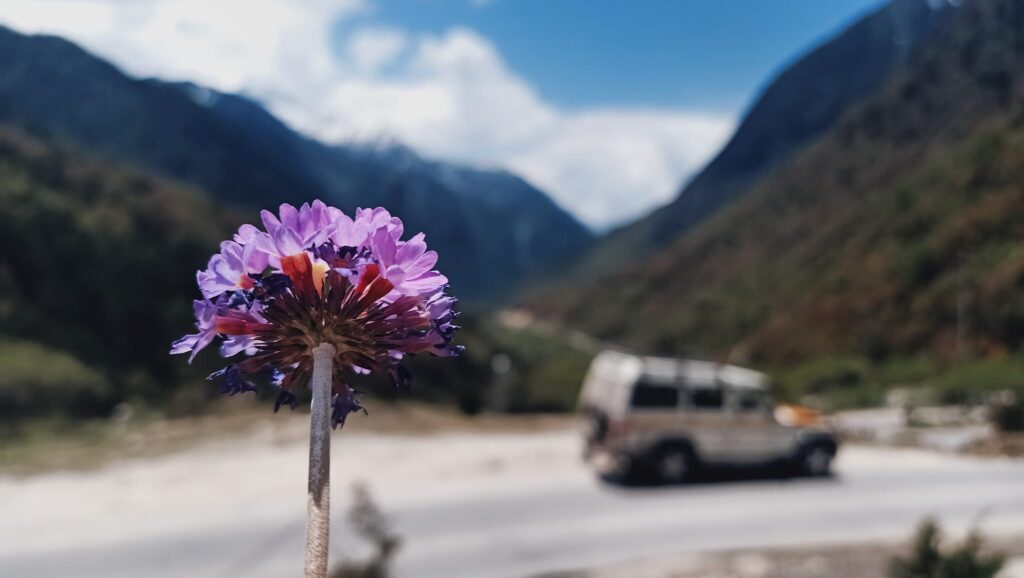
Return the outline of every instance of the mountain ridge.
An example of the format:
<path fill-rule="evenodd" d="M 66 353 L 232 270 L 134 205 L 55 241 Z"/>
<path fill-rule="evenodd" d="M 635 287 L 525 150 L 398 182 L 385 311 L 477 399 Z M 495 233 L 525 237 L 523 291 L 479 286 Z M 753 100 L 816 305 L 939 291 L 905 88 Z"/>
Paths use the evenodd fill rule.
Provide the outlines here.
<path fill-rule="evenodd" d="M 784 66 L 765 84 L 745 112 L 736 130 L 720 151 L 699 171 L 685 182 L 675 199 L 638 220 L 613 230 L 598 241 L 573 270 L 572 278 L 587 279 L 612 270 L 616 263 L 649 255 L 685 233 L 743 194 L 750 185 L 785 161 L 834 124 L 851 105 L 880 87 L 906 60 L 909 55 L 935 32 L 942 29 L 956 11 L 953 5 L 944 1 L 936 7 L 930 0 L 896 0 L 867 14 L 851 25 L 806 51 Z"/>
<path fill-rule="evenodd" d="M 1022 196 L 1024 141 L 1024 10 L 1011 0 L 977 0 L 966 5 L 946 30 L 926 45 L 913 64 L 877 92 L 855 106 L 821 138 L 755 186 L 751 192 L 654 256 L 575 292 L 549 292 L 535 297 L 528 305 L 538 315 L 586 330 L 598 337 L 668 354 L 688 354 L 780 367 L 831 356 L 858 356 L 877 362 L 905 356 L 925 356 L 943 363 L 972 356 L 991 358 L 1020 352 L 1024 330 L 1024 200 Z"/>
<path fill-rule="evenodd" d="M 592 241 L 590 232 L 536 187 L 508 173 L 451 166 L 450 171 L 494 188 L 484 196 L 441 174 L 449 165 L 412 155 L 403 166 L 390 166 L 388 153 L 363 147 L 325 144 L 296 132 L 255 101 L 245 96 L 225 94 L 189 83 L 127 77 L 114 66 L 66 40 L 52 36 L 27 36 L 0 26 L 0 53 L 6 64 L 0 75 L 0 121 L 38 135 L 87 149 L 104 158 L 197 186 L 219 201 L 252 210 L 285 202 L 300 203 L 318 197 L 349 211 L 359 206 L 385 206 L 403 218 L 410 230 L 423 230 L 441 256 L 440 264 L 452 280 L 454 291 L 473 299 L 494 299 L 528 278 L 540 275 L 574 257 Z M 517 201 L 498 208 L 489 196 L 513 196 Z"/>

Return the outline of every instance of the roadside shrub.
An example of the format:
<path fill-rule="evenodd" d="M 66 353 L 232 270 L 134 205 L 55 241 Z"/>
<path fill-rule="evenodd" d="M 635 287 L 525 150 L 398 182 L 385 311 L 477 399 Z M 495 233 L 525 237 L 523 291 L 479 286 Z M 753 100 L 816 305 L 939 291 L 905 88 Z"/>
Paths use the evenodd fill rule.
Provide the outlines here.
<path fill-rule="evenodd" d="M 366 486 L 362 484 L 357 484 L 353 487 L 354 501 L 349 513 L 349 519 L 357 534 L 372 545 L 374 552 L 366 561 L 346 561 L 334 568 L 330 574 L 330 578 L 388 578 L 391 574 L 391 563 L 401 544 L 401 538 L 391 530 L 390 522 L 373 500 Z"/>
<path fill-rule="evenodd" d="M 1024 363 L 1014 357 L 1000 360 L 983 360 L 968 362 L 952 367 L 938 378 L 937 383 L 941 402 L 951 404 L 977 404 L 985 402 L 987 397 L 995 392 L 1005 390 L 1019 392 L 1024 392 Z"/>
<path fill-rule="evenodd" d="M 994 425 L 1002 432 L 1024 432 L 1024 403 L 1018 402 L 1011 405 L 1001 405 L 994 408 L 991 420 Z"/>
<path fill-rule="evenodd" d="M 992 398 L 990 405 L 990 412 L 989 419 L 996 428 L 1003 432 L 1019 432 L 1024 431 L 1024 400 L 1021 395 L 1011 391 L 1003 391 Z"/>
<path fill-rule="evenodd" d="M 1005 557 L 1000 554 L 982 554 L 983 541 L 978 531 L 972 531 L 961 545 L 943 551 L 941 529 L 934 519 L 929 518 L 922 522 L 918 529 L 914 539 L 911 553 L 906 557 L 897 557 L 891 560 L 887 574 L 888 578 L 994 578 L 1005 564 Z"/>
<path fill-rule="evenodd" d="M 105 377 L 70 354 L 27 341 L 0 341 L 0 366 L 3 370 L 0 374 L 0 415 L 6 420 L 34 417 L 56 416 L 87 417 L 106 414 L 111 409 L 112 389 Z"/>
<path fill-rule="evenodd" d="M 803 402 L 808 398 L 815 400 L 815 404 L 831 410 L 880 405 L 884 400 L 885 389 L 883 385 L 873 377 L 871 364 L 865 359 L 854 357 L 824 358 L 810 361 L 782 375 L 778 387 L 779 397 L 784 400 Z"/>
<path fill-rule="evenodd" d="M 933 361 L 925 357 L 909 357 L 905 358 L 893 358 L 880 365 L 874 373 L 878 381 L 890 386 L 912 386 L 924 382 L 937 373 L 937 369 Z"/>
<path fill-rule="evenodd" d="M 787 377 L 789 381 L 797 382 L 805 393 L 818 394 L 838 389 L 848 389 L 857 387 L 862 385 L 867 381 L 870 367 L 866 360 L 859 358 L 823 358 L 812 361 L 800 366 L 791 372 Z"/>

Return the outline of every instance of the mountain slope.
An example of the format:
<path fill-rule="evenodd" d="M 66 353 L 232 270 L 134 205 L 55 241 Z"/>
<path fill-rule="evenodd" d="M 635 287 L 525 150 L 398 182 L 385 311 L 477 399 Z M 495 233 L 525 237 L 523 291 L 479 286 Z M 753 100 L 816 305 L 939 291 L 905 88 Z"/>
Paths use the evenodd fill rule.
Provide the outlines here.
<path fill-rule="evenodd" d="M 879 88 L 898 71 L 915 49 L 943 28 L 955 11 L 946 3 L 927 0 L 896 0 L 864 18 L 785 68 L 767 87 L 745 115 L 734 135 L 712 161 L 684 186 L 674 201 L 640 220 L 613 232 L 599 242 L 577 271 L 582 278 L 612 270 L 621 259 L 648 255 L 680 236 L 747 191 L 750 186 L 827 130 L 853 105 Z"/>
<path fill-rule="evenodd" d="M 222 238 L 239 224 L 239 217 L 219 209 L 200 193 L 98 162 L 0 126 L 0 308 L 0 414 L 9 418 L 60 410 L 79 416 L 106 412 L 117 399 L 168 398 L 172 388 L 188 376 L 199 382 L 203 373 L 167 355 L 169 342 L 189 329 L 192 297 L 195 293 L 194 271 Z"/>
<path fill-rule="evenodd" d="M 106 158 L 135 165 L 147 171 L 197 185 L 219 200 L 251 209 L 321 198 L 350 211 L 359 206 L 385 206 L 405 219 L 410 229 L 423 230 L 441 256 L 440 266 L 450 275 L 455 291 L 467 297 L 494 297 L 523 279 L 564 263 L 590 243 L 590 233 L 537 189 L 511 175 L 426 162 L 410 152 L 361 146 L 330 146 L 298 135 L 252 100 L 223 94 L 187 84 L 134 79 L 65 40 L 43 36 L 24 36 L 0 26 L 0 121 L 52 138 L 68 141 Z M 468 187 L 484 185 L 492 190 L 481 192 Z"/>
<path fill-rule="evenodd" d="M 923 355 L 942 361 L 973 354 L 997 357 L 1024 347 L 1024 140 L 1024 9 L 1015 0 L 975 0 L 966 4 L 947 29 L 928 44 L 911 65 L 881 91 L 855 107 L 820 140 L 752 189 L 745 197 L 656 256 L 576 293 L 548 294 L 532 303 L 534 311 L 603 337 L 669 353 L 687 353 L 785 366 L 825 356 L 856 355 L 876 360 Z"/>

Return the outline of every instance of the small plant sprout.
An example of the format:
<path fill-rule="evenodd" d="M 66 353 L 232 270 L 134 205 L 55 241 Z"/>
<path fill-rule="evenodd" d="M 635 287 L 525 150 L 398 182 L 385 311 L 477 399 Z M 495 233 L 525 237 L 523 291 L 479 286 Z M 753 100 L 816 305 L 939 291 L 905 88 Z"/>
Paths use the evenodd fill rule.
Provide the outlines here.
<path fill-rule="evenodd" d="M 960 545 L 947 548 L 942 547 L 942 531 L 937 521 L 933 518 L 927 518 L 920 524 L 914 537 L 911 551 L 907 557 L 897 557 L 890 560 L 887 576 L 891 578 L 995 578 L 1006 563 L 1006 556 L 1000 553 L 986 553 L 982 537 L 977 529 L 971 530 Z"/>
<path fill-rule="evenodd" d="M 424 352 L 440 356 L 458 355 L 462 348 L 452 344 L 456 299 L 446 294 L 447 279 L 434 269 L 438 254 L 428 250 L 422 233 L 403 241 L 403 222 L 382 208 L 357 210 L 353 218 L 318 201 L 297 208 L 284 203 L 277 214 L 262 211 L 263 229 L 245 224 L 210 260 L 207 269 L 196 273 L 202 298 L 193 302 L 197 331 L 172 343 L 171 354 L 190 354 L 189 361 L 202 349 L 220 338 L 220 355 L 235 360 L 209 377 L 219 381 L 221 392 L 228 395 L 257 390 L 256 383 L 263 380 L 276 390 L 275 413 L 282 405 L 297 406 L 296 389 L 308 385 L 312 391 L 305 577 L 326 577 L 329 536 L 329 429 L 344 425 L 348 414 L 364 410 L 347 378 L 355 374 L 388 373 L 397 387 L 406 388 L 411 377 L 401 363 L 407 355 Z"/>

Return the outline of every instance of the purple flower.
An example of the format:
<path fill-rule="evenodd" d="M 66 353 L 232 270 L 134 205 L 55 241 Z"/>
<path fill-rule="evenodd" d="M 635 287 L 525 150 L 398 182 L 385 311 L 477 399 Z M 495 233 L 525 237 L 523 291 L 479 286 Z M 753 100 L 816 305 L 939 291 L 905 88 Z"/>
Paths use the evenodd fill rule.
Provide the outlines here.
<path fill-rule="evenodd" d="M 252 242 L 256 237 L 263 233 L 256 227 L 249 224 L 242 224 L 237 233 L 233 236 L 234 241 L 240 245 L 246 245 Z"/>
<path fill-rule="evenodd" d="M 394 286 L 394 290 L 403 295 L 418 295 L 430 293 L 447 284 L 448 279 L 436 271 L 432 270 L 437 261 L 437 252 L 428 251 L 422 232 L 406 242 L 396 242 L 392 232 L 385 227 L 379 227 L 370 238 L 369 246 L 383 270 L 383 276 Z"/>
<path fill-rule="evenodd" d="M 209 300 L 193 300 L 193 309 L 196 320 L 197 333 L 184 336 L 172 344 L 171 354 L 178 354 L 190 352 L 189 363 L 194 359 L 197 353 L 211 343 L 217 334 L 215 330 L 215 318 L 217 307 Z"/>
<path fill-rule="evenodd" d="M 268 266 L 268 255 L 259 248 L 254 235 L 249 244 L 242 245 L 234 241 L 224 241 L 221 245 L 221 251 L 210 259 L 207 270 L 197 272 L 197 280 L 200 290 L 207 299 L 213 298 L 225 292 L 252 288 L 253 279 L 250 275 L 261 274 Z M 235 237 L 241 237 L 241 233 Z"/>
<path fill-rule="evenodd" d="M 262 211 L 263 230 L 244 224 L 210 261 L 208 268 L 196 275 L 204 300 L 194 302 L 198 332 L 174 342 L 171 353 L 196 353 L 219 336 L 224 337 L 219 350 L 223 358 L 244 354 L 245 358 L 210 376 L 222 380 L 221 391 L 230 395 L 256 389 L 250 378 L 271 376 L 276 395 L 275 411 L 282 405 L 296 405 L 295 388 L 308 384 L 312 371 L 312 350 L 321 342 L 335 345 L 332 424 L 343 425 L 349 412 L 363 410 L 347 380 L 348 375 L 375 372 L 390 375 L 397 386 L 404 387 L 412 377 L 401 364 L 407 355 L 424 352 L 439 356 L 457 355 L 463 348 L 450 343 L 458 326 L 454 325 L 456 300 L 445 294 L 447 279 L 435 269 L 438 254 L 428 250 L 422 233 L 402 242 L 403 222 L 382 208 L 357 210 L 355 219 L 317 200 L 298 208 L 282 204 L 277 214 Z"/>
<path fill-rule="evenodd" d="M 355 219 L 350 218 L 342 213 L 336 216 L 329 234 L 328 239 L 335 247 L 359 249 L 365 248 L 369 242 L 371 235 L 380 228 L 384 228 L 391 235 L 393 242 L 398 243 L 405 227 L 399 218 L 392 216 L 389 212 L 382 208 L 374 209 L 357 209 Z"/>
<path fill-rule="evenodd" d="M 266 210 L 261 212 L 261 218 L 267 232 L 271 237 L 278 238 L 281 231 L 286 230 L 290 232 L 289 237 L 297 243 L 299 250 L 321 244 L 326 241 L 332 230 L 333 222 L 342 215 L 341 211 L 335 208 L 326 206 L 322 201 L 316 200 L 311 204 L 305 203 L 298 209 L 288 203 L 280 205 L 278 216 Z"/>
<path fill-rule="evenodd" d="M 331 229 L 328 234 L 328 239 L 334 247 L 339 248 L 349 247 L 350 248 L 357 248 L 362 246 L 368 236 L 369 232 L 368 224 L 364 223 L 357 224 L 355 220 L 342 213 L 333 220 Z"/>
<path fill-rule="evenodd" d="M 393 216 L 385 209 L 379 207 L 374 209 L 357 209 L 355 220 L 357 227 L 363 227 L 368 235 L 382 227 L 386 228 L 396 242 L 400 239 L 404 231 L 404 226 L 402 222 L 399 218 Z"/>

